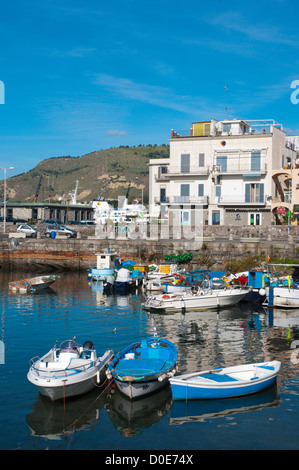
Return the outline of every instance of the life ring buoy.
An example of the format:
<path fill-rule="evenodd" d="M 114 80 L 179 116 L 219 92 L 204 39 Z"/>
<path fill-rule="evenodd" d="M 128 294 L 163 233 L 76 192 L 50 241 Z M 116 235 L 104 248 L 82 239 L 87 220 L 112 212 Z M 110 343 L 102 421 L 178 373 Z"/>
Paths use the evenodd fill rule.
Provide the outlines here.
<path fill-rule="evenodd" d="M 169 298 L 170 298 L 170 296 L 166 294 L 162 296 L 162 299 Z"/>

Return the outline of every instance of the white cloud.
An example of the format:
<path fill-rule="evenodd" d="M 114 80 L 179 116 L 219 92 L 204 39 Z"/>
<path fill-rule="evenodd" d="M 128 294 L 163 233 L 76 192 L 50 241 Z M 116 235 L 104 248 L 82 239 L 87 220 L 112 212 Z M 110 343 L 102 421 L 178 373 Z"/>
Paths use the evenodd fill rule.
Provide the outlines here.
<path fill-rule="evenodd" d="M 207 103 L 207 98 L 185 95 L 180 95 L 175 91 L 170 88 L 142 83 L 138 83 L 130 79 L 124 78 L 119 78 L 109 75 L 101 74 L 96 76 L 94 83 L 102 87 L 126 98 L 126 99 L 138 101 L 152 105 L 185 113 L 192 114 L 202 112 L 210 113 L 211 108 L 211 104 Z"/>
<path fill-rule="evenodd" d="M 128 135 L 127 134 L 126 132 L 117 130 L 110 130 L 105 134 L 109 135 L 124 136 Z"/>
<path fill-rule="evenodd" d="M 245 18 L 242 14 L 233 11 L 229 11 L 212 18 L 206 19 L 209 23 L 220 27 L 225 30 L 240 33 L 248 37 L 252 40 L 267 43 L 272 43 L 298 47 L 299 43 L 296 37 L 291 35 L 290 31 L 285 32 L 275 26 L 277 25 L 263 23 L 259 24 L 255 22 L 253 23 L 249 18 Z"/>

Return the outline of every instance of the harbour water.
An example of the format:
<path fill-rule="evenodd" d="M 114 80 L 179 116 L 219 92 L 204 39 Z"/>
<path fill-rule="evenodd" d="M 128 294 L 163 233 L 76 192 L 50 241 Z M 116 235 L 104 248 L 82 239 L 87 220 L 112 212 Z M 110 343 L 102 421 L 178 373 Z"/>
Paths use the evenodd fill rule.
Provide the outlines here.
<path fill-rule="evenodd" d="M 299 311 L 268 310 L 256 305 L 239 306 L 223 310 L 218 313 L 214 311 L 177 313 L 167 315 L 146 313 L 140 309 L 144 294 L 138 292 L 125 296 L 104 296 L 98 284 L 89 284 L 84 274 L 71 273 L 63 274 L 53 287 L 37 294 L 24 295 L 8 292 L 8 282 L 24 276 L 20 274 L 0 272 L 1 331 L 0 378 L 1 393 L 0 408 L 0 449 L 19 450 L 94 450 L 111 451 L 174 450 L 281 449 L 298 449 L 299 395 L 299 355 L 293 347 L 299 339 Z M 76 337 L 79 344 L 90 339 L 100 354 L 110 347 L 116 352 L 130 342 L 153 334 L 155 327 L 158 334 L 175 343 L 179 353 L 179 373 L 236 364 L 277 360 L 281 361 L 282 366 L 276 386 L 256 395 L 236 399 L 192 402 L 173 402 L 170 387 L 150 397 L 133 402 L 121 395 L 113 385 L 95 390 L 81 397 L 64 402 L 53 403 L 40 395 L 37 390 L 27 379 L 30 358 L 43 355 L 57 342 Z"/>

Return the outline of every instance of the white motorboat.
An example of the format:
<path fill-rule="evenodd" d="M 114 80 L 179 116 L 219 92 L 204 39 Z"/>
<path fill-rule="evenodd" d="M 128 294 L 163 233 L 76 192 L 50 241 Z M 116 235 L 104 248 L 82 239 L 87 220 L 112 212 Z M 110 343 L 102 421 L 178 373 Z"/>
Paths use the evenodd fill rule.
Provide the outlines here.
<path fill-rule="evenodd" d="M 47 396 L 53 401 L 80 395 L 85 393 L 102 384 L 105 378 L 105 373 L 106 365 L 113 359 L 114 355 L 113 351 L 109 348 L 101 357 L 97 357 L 92 341 L 86 341 L 81 347 L 74 340 L 67 340 L 61 343 L 60 348 L 55 346 L 46 354 L 42 358 L 37 357 L 30 360 L 30 368 L 27 377 L 30 382 L 37 387 L 41 394 Z"/>
<path fill-rule="evenodd" d="M 265 292 L 267 297 L 267 303 L 268 307 L 294 308 L 299 308 L 299 289 L 297 285 L 290 287 L 286 285 L 280 286 L 271 286 L 264 289 L 260 289 L 260 296 Z"/>
<path fill-rule="evenodd" d="M 242 300 L 249 291 L 250 288 L 244 288 L 218 289 L 198 289 L 176 294 L 153 295 L 148 297 L 142 305 L 143 310 L 168 311 L 178 311 L 215 309 L 235 305 Z"/>

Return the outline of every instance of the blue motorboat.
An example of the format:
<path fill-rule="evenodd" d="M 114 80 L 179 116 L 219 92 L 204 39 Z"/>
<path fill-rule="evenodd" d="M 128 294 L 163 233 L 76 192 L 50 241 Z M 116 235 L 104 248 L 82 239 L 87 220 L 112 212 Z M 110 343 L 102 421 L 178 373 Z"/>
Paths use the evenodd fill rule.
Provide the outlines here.
<path fill-rule="evenodd" d="M 107 376 L 114 379 L 119 390 L 131 399 L 138 398 L 153 393 L 169 383 L 169 378 L 173 376 L 176 372 L 176 365 L 178 357 L 178 353 L 174 344 L 165 339 L 155 336 L 132 343 L 116 355 L 113 361 L 108 365 Z"/>
<path fill-rule="evenodd" d="M 175 400 L 217 399 L 236 397 L 256 393 L 261 391 L 275 384 L 281 364 L 279 361 L 268 362 L 233 366 L 225 368 L 221 368 L 177 376 L 170 379 L 173 398 Z"/>

